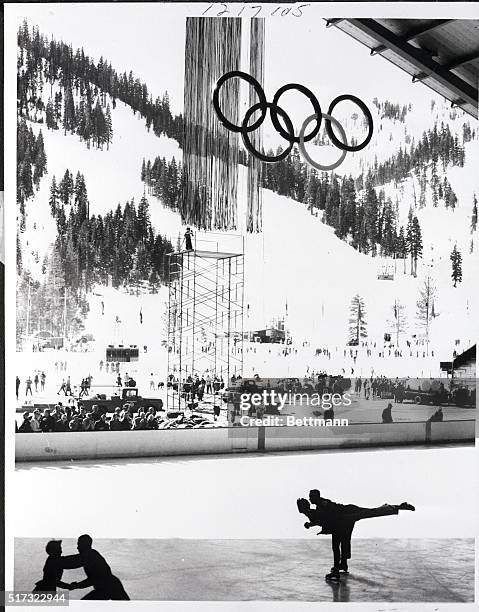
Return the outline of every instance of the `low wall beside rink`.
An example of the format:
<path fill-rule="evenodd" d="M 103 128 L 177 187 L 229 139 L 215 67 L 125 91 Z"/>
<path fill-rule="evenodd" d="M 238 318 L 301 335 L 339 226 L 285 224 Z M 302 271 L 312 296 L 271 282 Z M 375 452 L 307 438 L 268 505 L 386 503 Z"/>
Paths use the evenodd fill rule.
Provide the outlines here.
<path fill-rule="evenodd" d="M 16 434 L 15 457 L 18 462 L 81 460 L 95 460 L 119 458 L 133 458 L 184 455 L 219 454 L 242 452 L 267 452 L 393 446 L 475 442 L 475 420 L 453 420 L 441 422 L 410 422 L 387 424 L 366 423 L 339 427 L 263 427 L 240 427 L 147 431 L 40 433 Z"/>

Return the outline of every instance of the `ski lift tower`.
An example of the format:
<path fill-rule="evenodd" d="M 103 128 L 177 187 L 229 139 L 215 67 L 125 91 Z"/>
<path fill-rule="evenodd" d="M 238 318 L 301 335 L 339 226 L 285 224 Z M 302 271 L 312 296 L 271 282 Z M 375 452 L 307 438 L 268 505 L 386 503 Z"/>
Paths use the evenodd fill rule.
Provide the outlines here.
<path fill-rule="evenodd" d="M 223 382 L 226 389 L 232 376 L 242 375 L 243 357 L 244 246 L 243 237 L 238 235 L 208 233 L 208 240 L 194 238 L 194 250 L 175 252 L 168 255 L 169 286 L 168 324 L 168 352 L 167 411 L 185 412 L 191 400 L 189 393 L 191 380 L 198 376 L 219 384 Z M 205 393 L 202 404 L 222 407 L 222 393 L 217 388 L 216 393 Z"/>

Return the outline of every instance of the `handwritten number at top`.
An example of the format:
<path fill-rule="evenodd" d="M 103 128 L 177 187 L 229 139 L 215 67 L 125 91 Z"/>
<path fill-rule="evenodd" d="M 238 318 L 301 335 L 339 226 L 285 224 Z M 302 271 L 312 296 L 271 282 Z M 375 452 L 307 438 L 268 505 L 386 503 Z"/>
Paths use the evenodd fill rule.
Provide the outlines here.
<path fill-rule="evenodd" d="M 219 3 L 219 7 L 223 7 L 213 16 L 220 17 L 228 14 L 234 17 L 241 17 L 246 9 L 254 12 L 248 16 L 255 18 L 259 16 L 264 11 L 265 16 L 268 16 L 266 7 L 262 5 L 250 6 L 252 5 L 246 5 L 242 6 L 241 10 L 236 14 L 229 9 L 227 4 L 223 3 Z M 276 7 L 270 14 L 270 16 L 274 16 L 279 15 L 283 17 L 290 15 L 298 18 L 303 16 L 303 9 L 311 5 L 309 4 L 303 4 L 294 8 L 281 6 Z M 208 6 L 202 14 L 204 17 L 214 6 L 218 7 L 218 3 L 213 3 Z"/>

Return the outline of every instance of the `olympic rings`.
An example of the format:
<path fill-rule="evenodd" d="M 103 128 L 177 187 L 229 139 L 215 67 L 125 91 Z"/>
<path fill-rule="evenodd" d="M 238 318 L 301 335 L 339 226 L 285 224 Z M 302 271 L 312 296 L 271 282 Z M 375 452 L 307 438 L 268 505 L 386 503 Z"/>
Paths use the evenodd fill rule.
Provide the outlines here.
<path fill-rule="evenodd" d="M 343 148 L 340 158 L 335 163 L 328 165 L 322 165 L 314 161 L 307 152 L 304 145 L 305 140 L 304 133 L 309 123 L 317 118 L 315 114 L 313 114 L 306 119 L 301 127 L 299 139 L 299 148 L 302 155 L 311 166 L 322 171 L 328 171 L 333 170 L 340 166 L 345 159 L 347 151 Z M 322 117 L 328 121 L 327 125 L 333 123 L 336 125 L 347 147 L 347 139 L 345 131 L 343 127 L 338 120 L 329 114 L 324 113 Z"/>
<path fill-rule="evenodd" d="M 274 163 L 285 159 L 291 151 L 293 146 L 294 128 L 290 118 L 282 108 L 270 102 L 266 102 L 263 107 L 261 103 L 254 104 L 246 113 L 242 125 L 242 136 L 244 145 L 249 152 L 260 160 L 267 163 Z M 270 108 L 271 116 L 273 116 L 273 105 L 275 109 L 274 113 L 278 113 L 284 120 L 289 131 L 286 137 L 289 142 L 289 146 L 281 153 L 275 156 L 270 157 L 266 156 L 254 149 L 249 138 L 248 132 L 249 130 L 245 129 L 252 114 L 261 108 Z"/>
<path fill-rule="evenodd" d="M 317 99 L 311 91 L 303 85 L 291 83 L 292 84 L 286 84 L 277 91 L 273 99 L 273 105 L 276 106 L 280 96 L 288 90 L 295 89 L 304 94 L 311 102 L 316 115 L 319 119 L 316 126 L 309 135 L 304 137 L 304 141 L 307 142 L 313 139 L 318 133 L 320 129 L 322 113 L 320 105 Z M 291 140 L 295 143 L 299 143 L 299 137 L 294 136 L 294 130 L 292 138 L 289 134 L 287 134 L 278 120 L 276 112 L 273 108 L 270 109 L 272 122 L 277 131 L 287 140 Z"/>
<path fill-rule="evenodd" d="M 339 95 L 331 103 L 327 113 L 322 112 L 319 102 L 313 93 L 305 86 L 294 83 L 287 84 L 278 89 L 273 98 L 273 102 L 267 102 L 265 93 L 259 82 L 252 75 L 236 70 L 225 73 L 218 81 L 213 94 L 213 106 L 220 122 L 232 132 L 241 133 L 244 145 L 251 155 L 266 163 L 274 163 L 285 159 L 291 151 L 294 144 L 298 144 L 301 154 L 311 166 L 320 170 L 334 170 L 343 162 L 347 152 L 357 152 L 365 148 L 371 140 L 373 133 L 373 119 L 371 113 L 365 103 L 355 96 L 350 94 Z M 226 118 L 219 106 L 219 93 L 220 89 L 226 81 L 234 77 L 239 77 L 248 82 L 254 89 L 259 99 L 258 103 L 249 108 L 240 126 L 234 124 Z M 359 106 L 368 121 L 368 134 L 362 143 L 355 145 L 348 145 L 345 131 L 342 125 L 332 115 L 335 106 L 343 100 L 349 100 Z M 278 155 L 269 157 L 258 151 L 252 145 L 249 134 L 261 126 L 270 108 L 271 121 L 276 130 L 290 145 Z M 294 127 L 288 114 L 277 104 L 282 94 L 290 90 L 296 90 L 305 95 L 310 101 L 315 112 L 306 119 L 301 128 L 299 136 L 295 136 Z M 305 148 L 305 142 L 311 141 L 319 132 L 323 117 L 326 122 L 326 131 L 331 141 L 342 153 L 338 161 L 329 165 L 322 165 L 312 160 Z M 250 126 L 248 121 L 257 110 L 261 110 L 261 116 Z M 315 119 L 316 125 L 309 134 L 305 135 L 306 128 Z M 332 123 L 338 128 L 342 141 L 335 134 L 332 127 Z M 283 119 L 287 129 L 281 124 L 279 117 Z"/>
<path fill-rule="evenodd" d="M 360 144 L 355 146 L 347 144 L 346 138 L 343 144 L 341 143 L 334 133 L 331 126 L 331 121 L 326 121 L 326 130 L 329 137 L 336 147 L 349 152 L 356 152 L 365 148 L 369 143 L 373 134 L 373 121 L 372 116 L 367 106 L 357 97 L 349 94 L 345 94 L 337 97 L 331 103 L 328 110 L 328 114 L 331 115 L 334 108 L 338 103 L 344 100 L 350 100 L 359 106 L 368 120 L 368 134 L 365 140 Z"/>

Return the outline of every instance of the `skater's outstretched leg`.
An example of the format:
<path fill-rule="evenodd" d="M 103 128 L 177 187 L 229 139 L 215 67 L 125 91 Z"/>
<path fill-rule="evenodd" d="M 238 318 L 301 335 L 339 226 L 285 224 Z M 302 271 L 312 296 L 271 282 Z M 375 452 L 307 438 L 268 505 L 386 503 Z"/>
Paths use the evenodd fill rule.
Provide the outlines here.
<path fill-rule="evenodd" d="M 399 514 L 399 510 L 407 510 L 414 511 L 415 507 L 406 502 L 399 505 L 385 504 L 376 508 L 364 508 L 356 506 L 345 506 L 343 511 L 341 511 L 336 515 L 343 520 L 353 520 L 355 521 L 365 519 Z"/>

